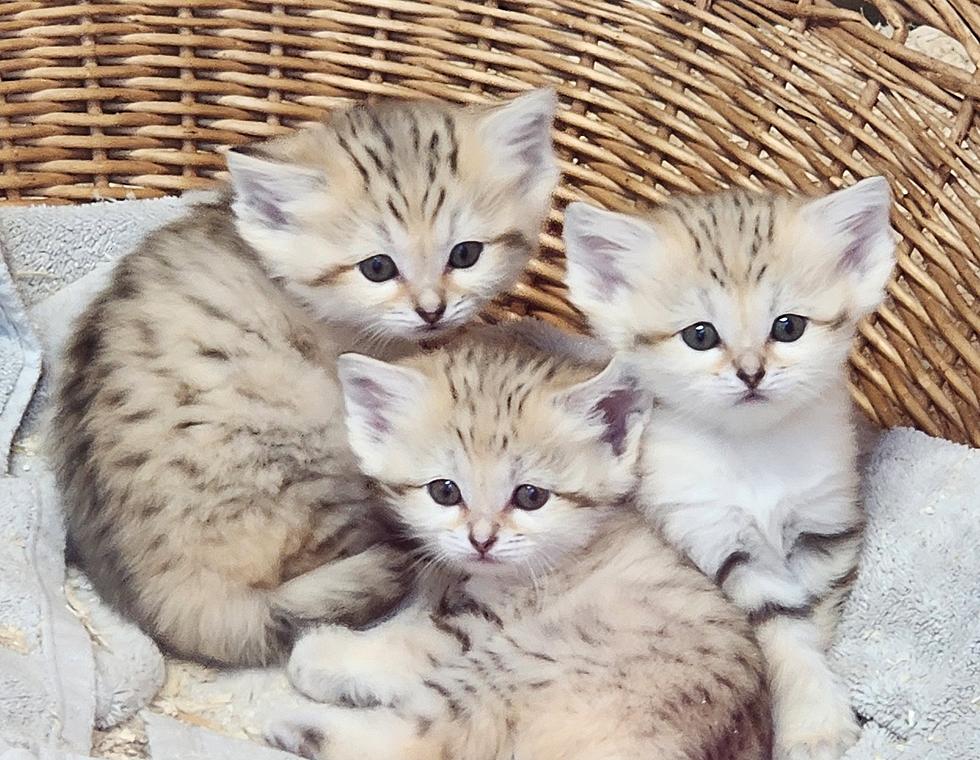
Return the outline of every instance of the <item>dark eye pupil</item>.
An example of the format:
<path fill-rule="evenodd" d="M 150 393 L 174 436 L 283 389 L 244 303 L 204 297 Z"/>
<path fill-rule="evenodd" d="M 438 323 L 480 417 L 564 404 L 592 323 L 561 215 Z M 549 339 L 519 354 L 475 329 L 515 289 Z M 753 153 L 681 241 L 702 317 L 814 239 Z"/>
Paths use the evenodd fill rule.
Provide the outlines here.
<path fill-rule="evenodd" d="M 375 282 L 379 282 L 388 280 L 394 277 L 398 271 L 394 261 L 388 255 L 376 255 L 359 263 L 358 267 L 362 274 L 368 279 Z"/>
<path fill-rule="evenodd" d="M 689 326 L 681 332 L 681 337 L 688 346 L 696 350 L 707 350 L 716 346 L 720 341 L 717 331 L 711 323 L 700 322 Z"/>
<path fill-rule="evenodd" d="M 428 484 L 428 491 L 431 497 L 436 503 L 446 506 L 450 506 L 458 504 L 461 500 L 461 495 L 458 486 L 452 480 L 436 480 Z"/>
<path fill-rule="evenodd" d="M 807 319 L 801 316 L 792 314 L 778 316 L 774 321 L 771 332 L 771 336 L 774 340 L 784 342 L 792 342 L 799 339 L 804 332 L 807 324 Z"/>
<path fill-rule="evenodd" d="M 449 265 L 454 268 L 467 268 L 473 266 L 479 258 L 483 249 L 483 244 L 476 241 L 466 241 L 456 244 L 451 250 L 449 260 Z"/>
<path fill-rule="evenodd" d="M 529 484 L 525 484 L 518 487 L 515 491 L 513 499 L 514 506 L 524 510 L 533 510 L 538 509 L 544 505 L 550 496 L 550 492 L 544 489 Z"/>

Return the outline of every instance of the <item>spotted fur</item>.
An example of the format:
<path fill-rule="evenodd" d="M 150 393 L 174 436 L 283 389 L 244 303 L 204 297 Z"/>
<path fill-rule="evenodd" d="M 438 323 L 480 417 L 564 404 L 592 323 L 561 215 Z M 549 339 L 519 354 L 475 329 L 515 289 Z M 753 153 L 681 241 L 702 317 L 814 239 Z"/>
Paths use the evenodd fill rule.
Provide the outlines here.
<path fill-rule="evenodd" d="M 304 693 L 328 704 L 275 722 L 266 734 L 273 744 L 305 756 L 335 760 L 511 760 L 518 757 L 572 760 L 634 760 L 640 757 L 766 759 L 770 751 L 770 713 L 761 659 L 746 621 L 707 580 L 659 539 L 629 504 L 647 401 L 615 363 L 599 374 L 495 339 L 466 345 L 393 366 L 360 357 L 342 357 L 341 372 L 347 395 L 351 443 L 365 471 L 384 486 L 393 512 L 421 546 L 421 562 L 433 564 L 420 580 L 419 598 L 406 610 L 371 630 L 358 632 L 334 626 L 314 631 L 298 643 L 288 664 L 291 681 Z M 536 511 L 523 511 L 513 505 L 514 488 L 527 482 L 550 491 L 550 498 Z M 426 483 L 447 478 L 459 484 L 462 500 L 458 506 L 441 506 L 428 494 Z M 489 535 L 495 539 L 484 554 L 477 546 Z"/>
<path fill-rule="evenodd" d="M 557 174 L 549 140 L 554 94 L 535 92 L 495 108 L 466 109 L 437 103 L 386 103 L 335 113 L 329 122 L 229 157 L 231 191 L 154 235 L 118 265 L 110 284 L 82 316 L 67 347 L 52 428 L 52 455 L 65 496 L 69 544 L 100 592 L 166 646 L 181 655 L 223 663 L 264 664 L 281 657 L 297 630 L 314 620 L 364 624 L 399 600 L 405 584 L 402 552 L 384 544 L 386 529 L 374 518 L 376 497 L 360 474 L 347 445 L 335 362 L 338 354 L 355 346 L 398 353 L 471 319 L 485 301 L 511 284 L 529 256 Z M 400 275 L 388 282 L 369 282 L 356 262 L 379 253 L 392 257 Z M 481 259 L 463 271 L 446 266 L 450 250 L 459 239 L 483 242 Z M 429 298 L 442 304 L 436 324 L 415 311 L 435 309 Z"/>

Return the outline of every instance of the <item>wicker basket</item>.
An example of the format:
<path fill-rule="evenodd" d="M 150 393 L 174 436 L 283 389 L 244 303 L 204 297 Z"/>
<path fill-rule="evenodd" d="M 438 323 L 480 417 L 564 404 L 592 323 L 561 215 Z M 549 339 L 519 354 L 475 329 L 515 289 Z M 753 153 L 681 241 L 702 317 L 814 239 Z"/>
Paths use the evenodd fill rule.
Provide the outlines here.
<path fill-rule="evenodd" d="M 869 414 L 884 425 L 913 424 L 932 434 L 980 446 L 980 155 L 980 4 L 971 0 L 878 0 L 873 5 L 821 0 L 727 0 L 460 2 L 453 0 L 285 0 L 277 3 L 236 0 L 57 1 L 0 3 L 0 197 L 9 203 L 74 202 L 103 198 L 148 197 L 214 185 L 223 165 L 215 149 L 290 130 L 353 97 L 388 95 L 477 100 L 551 82 L 564 103 L 555 134 L 566 172 L 558 207 L 577 194 L 618 209 L 637 201 L 656 202 L 672 192 L 709 190 L 730 184 L 824 191 L 878 172 L 889 176 L 898 199 L 893 222 L 904 238 L 889 301 L 862 329 L 852 359 L 854 396 Z M 530 313 L 576 328 L 581 320 L 564 299 L 558 208 L 525 279 L 491 314 Z M 922 36 L 939 36 L 945 49 L 923 52 Z"/>

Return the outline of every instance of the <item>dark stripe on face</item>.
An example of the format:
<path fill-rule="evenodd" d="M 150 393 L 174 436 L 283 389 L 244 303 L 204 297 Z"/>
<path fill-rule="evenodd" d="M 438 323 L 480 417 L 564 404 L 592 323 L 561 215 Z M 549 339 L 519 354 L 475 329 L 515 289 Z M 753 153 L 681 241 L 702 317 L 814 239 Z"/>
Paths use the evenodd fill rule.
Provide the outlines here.
<path fill-rule="evenodd" d="M 375 166 L 378 171 L 384 171 L 384 162 L 376 151 L 370 146 L 366 146 L 365 149 L 366 152 L 371 159 Z"/>
<path fill-rule="evenodd" d="M 404 218 L 401 213 L 396 206 L 392 197 L 389 196 L 387 199 L 387 206 L 389 210 L 392 214 L 400 223 L 404 224 Z"/>
<path fill-rule="evenodd" d="M 812 607 L 810 604 L 792 607 L 772 602 L 768 602 L 753 610 L 749 610 L 748 617 L 749 623 L 754 627 L 778 617 L 783 617 L 797 619 L 806 619 L 811 615 Z"/>
<path fill-rule="evenodd" d="M 455 128 L 455 124 L 452 118 L 447 114 L 444 118 L 447 133 L 450 145 L 450 151 L 448 159 L 451 171 L 456 176 L 458 167 L 458 160 L 459 146 Z"/>
<path fill-rule="evenodd" d="M 430 220 L 434 219 L 441 209 L 444 203 L 446 196 L 446 189 L 441 187 L 436 201 L 436 202 L 432 211 L 430 215 L 429 214 Z"/>
<path fill-rule="evenodd" d="M 750 553 L 743 551 L 735 551 L 726 558 L 717 571 L 715 575 L 715 583 L 721 588 L 732 573 L 738 566 L 743 565 L 749 562 L 751 558 Z"/>
<path fill-rule="evenodd" d="M 570 492 L 572 493 L 557 493 L 558 496 L 570 502 L 579 508 L 595 508 L 601 505 L 599 501 L 580 493 Z"/>
<path fill-rule="evenodd" d="M 394 149 L 393 141 L 382 125 L 376 114 L 370 112 L 368 114 L 374 130 L 381 138 L 386 150 L 390 153 L 392 153 Z"/>
<path fill-rule="evenodd" d="M 510 230 L 490 240 L 491 244 L 497 244 L 516 249 L 525 249 L 531 247 L 531 243 L 527 236 L 522 232 L 518 230 Z"/>
<path fill-rule="evenodd" d="M 366 168 L 355 154 L 347 141 L 342 136 L 338 136 L 338 143 L 341 148 L 348 156 L 360 174 L 363 180 L 366 189 L 370 182 L 370 176 Z"/>
<path fill-rule="evenodd" d="M 673 337 L 674 333 L 641 333 L 634 337 L 634 347 L 647 346 L 653 346 L 665 341 Z"/>
<path fill-rule="evenodd" d="M 311 287 L 319 287 L 333 284 L 342 274 L 350 268 L 348 265 L 338 265 L 325 271 L 305 284 Z"/>

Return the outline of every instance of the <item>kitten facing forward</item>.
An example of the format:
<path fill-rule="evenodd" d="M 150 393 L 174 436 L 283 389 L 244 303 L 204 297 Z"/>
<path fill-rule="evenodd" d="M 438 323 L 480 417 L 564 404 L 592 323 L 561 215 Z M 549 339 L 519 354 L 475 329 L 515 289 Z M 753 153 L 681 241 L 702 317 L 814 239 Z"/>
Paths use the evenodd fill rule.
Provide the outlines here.
<path fill-rule="evenodd" d="M 404 590 L 400 552 L 375 543 L 383 534 L 371 517 L 374 500 L 347 446 L 335 360 L 342 351 L 384 346 L 395 353 L 468 322 L 485 302 L 512 284 L 531 255 L 558 173 L 549 135 L 556 100 L 550 91 L 536 91 L 496 107 L 464 108 L 438 103 L 388 102 L 335 113 L 327 123 L 228 156 L 233 191 L 159 232 L 119 264 L 111 283 L 82 316 L 67 347 L 53 424 L 53 457 L 65 495 L 70 546 L 100 592 L 171 650 L 185 656 L 226 663 L 265 664 L 280 656 L 296 627 L 314 619 L 362 624 L 388 608 Z"/>
<path fill-rule="evenodd" d="M 391 619 L 363 632 L 329 625 L 298 641 L 288 664 L 291 681 L 308 696 L 334 705 L 317 707 L 273 724 L 266 735 L 272 743 L 309 758 L 393 760 L 613 760 L 711 758 L 769 760 L 771 721 L 762 661 L 746 620 L 713 585 L 658 538 L 628 502 L 649 403 L 615 363 L 599 373 L 506 343 L 478 342 L 475 337 L 466 345 L 391 365 L 354 354 L 340 359 L 352 448 L 432 567 L 420 577 L 419 599 Z"/>
<path fill-rule="evenodd" d="M 808 760 L 838 758 L 856 738 L 858 728 L 846 690 L 824 659 L 842 599 L 855 574 L 864 518 L 857 499 L 854 428 L 845 365 L 857 322 L 879 305 L 895 259 L 895 239 L 889 223 L 890 193 L 885 180 L 876 177 L 820 199 L 808 200 L 735 191 L 701 198 L 680 198 L 643 219 L 572 204 L 566 214 L 565 231 L 571 299 L 589 318 L 596 334 L 631 362 L 657 400 L 644 453 L 640 503 L 669 540 L 749 614 L 767 660 L 774 710 L 777 759 Z"/>

